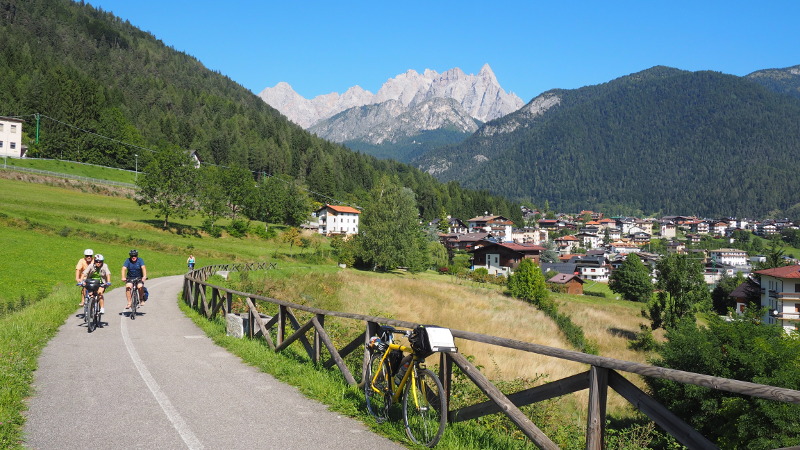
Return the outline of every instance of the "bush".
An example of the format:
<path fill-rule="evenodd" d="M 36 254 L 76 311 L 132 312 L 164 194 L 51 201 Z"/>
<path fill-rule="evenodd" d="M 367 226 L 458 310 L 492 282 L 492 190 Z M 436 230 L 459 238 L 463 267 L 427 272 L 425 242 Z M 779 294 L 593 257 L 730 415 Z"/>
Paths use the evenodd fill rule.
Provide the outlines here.
<path fill-rule="evenodd" d="M 247 221 L 239 219 L 235 219 L 231 223 L 227 228 L 230 235 L 237 238 L 242 238 L 247 236 L 247 232 L 249 228 Z"/>
<path fill-rule="evenodd" d="M 202 222 L 201 228 L 212 237 L 217 238 L 221 237 L 222 233 L 222 228 L 214 223 L 213 219 L 207 218 Z"/>

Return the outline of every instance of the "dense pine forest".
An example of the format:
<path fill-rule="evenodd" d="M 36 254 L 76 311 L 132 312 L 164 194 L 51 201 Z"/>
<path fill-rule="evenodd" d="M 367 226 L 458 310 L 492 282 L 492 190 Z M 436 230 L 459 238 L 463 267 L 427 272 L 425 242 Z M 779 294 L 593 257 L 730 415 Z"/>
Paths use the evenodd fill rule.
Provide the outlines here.
<path fill-rule="evenodd" d="M 523 109 L 485 125 L 500 130 L 515 121 L 525 125 L 509 133 L 477 133 L 459 146 L 440 149 L 414 162 L 423 168 L 451 166 L 438 176 L 444 180 L 458 179 L 468 187 L 484 189 L 519 200 L 547 201 L 556 210 L 575 211 L 591 209 L 620 214 L 695 214 L 703 216 L 788 217 L 800 220 L 800 202 L 793 187 L 800 184 L 800 99 L 797 95 L 798 75 L 787 69 L 758 72 L 752 77 L 739 77 L 713 72 L 690 72 L 664 67 L 657 67 L 602 84 L 574 90 L 552 90 L 541 95 L 558 97 L 559 103 L 538 117 L 525 117 Z"/>
<path fill-rule="evenodd" d="M 30 156 L 67 159 L 124 168 L 144 167 L 155 148 L 196 151 L 205 163 L 242 167 L 263 175 L 286 175 L 306 185 L 323 203 L 327 197 L 358 204 L 382 176 L 389 176 L 415 191 L 422 219 L 440 218 L 442 211 L 465 219 L 488 210 L 521 221 L 519 207 L 504 199 L 481 191 L 464 190 L 455 181 L 444 184 L 411 166 L 364 155 L 313 136 L 292 123 L 251 92 L 224 75 L 207 69 L 194 57 L 178 51 L 122 19 L 86 4 L 62 0 L 0 0 L 0 115 L 20 117 L 27 121 L 24 128 Z M 39 114 L 39 142 L 35 143 L 35 114 Z"/>

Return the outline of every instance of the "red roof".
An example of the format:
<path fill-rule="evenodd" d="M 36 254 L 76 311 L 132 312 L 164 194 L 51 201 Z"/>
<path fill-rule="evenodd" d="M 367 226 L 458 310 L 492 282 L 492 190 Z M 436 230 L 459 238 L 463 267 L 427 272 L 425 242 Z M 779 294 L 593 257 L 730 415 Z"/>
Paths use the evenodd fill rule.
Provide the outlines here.
<path fill-rule="evenodd" d="M 331 209 L 336 212 L 341 213 L 349 213 L 360 214 L 360 211 L 354 208 L 347 206 L 342 206 L 326 205 L 326 207 Z"/>
<path fill-rule="evenodd" d="M 547 250 L 546 248 L 541 246 L 530 244 L 506 243 L 502 243 L 498 244 L 509 249 L 521 252 L 536 251 L 543 251 Z"/>
<path fill-rule="evenodd" d="M 559 273 L 546 281 L 552 283 L 565 284 L 574 279 L 582 284 L 586 283 L 581 278 L 574 274 L 569 274 Z"/>
<path fill-rule="evenodd" d="M 771 276 L 777 278 L 796 278 L 800 279 L 800 265 L 793 265 L 789 266 L 760 270 L 755 272 L 757 274 Z"/>

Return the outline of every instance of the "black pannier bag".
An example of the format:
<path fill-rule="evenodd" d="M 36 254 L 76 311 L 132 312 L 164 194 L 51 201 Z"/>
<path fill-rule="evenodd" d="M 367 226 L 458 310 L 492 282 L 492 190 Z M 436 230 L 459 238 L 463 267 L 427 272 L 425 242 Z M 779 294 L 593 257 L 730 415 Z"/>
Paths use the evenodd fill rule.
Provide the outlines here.
<path fill-rule="evenodd" d="M 457 349 L 454 343 L 452 335 L 449 329 L 440 327 L 433 326 L 419 325 L 413 330 L 408 339 L 411 346 L 414 351 L 419 357 L 424 358 L 436 352 L 456 352 Z"/>
<path fill-rule="evenodd" d="M 402 351 L 398 350 L 392 350 L 387 357 L 391 370 L 391 374 L 392 376 L 396 375 L 399 369 L 404 355 Z"/>

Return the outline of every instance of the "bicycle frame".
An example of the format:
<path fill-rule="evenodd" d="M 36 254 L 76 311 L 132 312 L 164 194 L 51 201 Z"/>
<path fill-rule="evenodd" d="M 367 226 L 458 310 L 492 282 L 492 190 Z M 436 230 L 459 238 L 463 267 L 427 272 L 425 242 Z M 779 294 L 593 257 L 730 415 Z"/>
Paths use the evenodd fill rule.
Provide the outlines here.
<path fill-rule="evenodd" d="M 414 382 L 415 378 L 415 370 L 406 370 L 406 371 L 399 383 L 395 387 L 393 383 L 389 383 L 388 387 L 392 394 L 392 403 L 398 403 L 406 383 L 411 382 L 411 387 L 414 391 L 414 399 L 416 404 L 416 386 Z M 409 369 L 418 367 L 424 369 L 424 360 L 419 359 L 412 348 L 398 344 L 390 343 L 382 356 L 380 364 L 383 365 L 392 350 L 398 350 L 412 355 L 412 359 L 409 363 Z M 371 389 L 379 394 L 381 392 L 373 386 L 380 374 L 376 372 L 370 382 Z"/>

